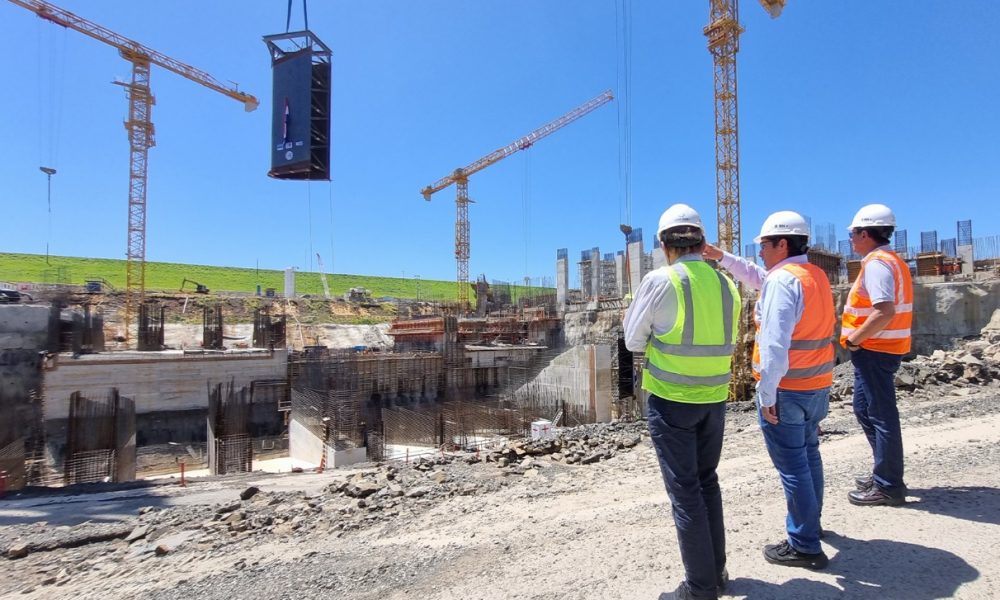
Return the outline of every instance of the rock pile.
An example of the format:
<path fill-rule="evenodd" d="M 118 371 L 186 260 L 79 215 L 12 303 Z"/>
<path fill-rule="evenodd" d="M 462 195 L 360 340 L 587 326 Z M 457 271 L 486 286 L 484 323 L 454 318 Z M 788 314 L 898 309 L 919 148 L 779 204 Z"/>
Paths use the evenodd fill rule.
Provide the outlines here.
<path fill-rule="evenodd" d="M 961 341 L 951 350 L 936 350 L 929 356 L 918 356 L 902 363 L 895 380 L 897 390 L 919 399 L 924 396 L 939 395 L 946 392 L 956 395 L 966 395 L 987 386 L 995 388 L 1000 387 L 1000 334 L 986 334 L 980 339 Z M 854 379 L 853 368 L 850 363 L 844 363 L 834 368 L 834 381 L 831 391 L 831 401 L 850 401 L 853 396 Z"/>
<path fill-rule="evenodd" d="M 551 461 L 567 464 L 590 464 L 611 458 L 618 452 L 630 450 L 641 442 L 642 435 L 646 433 L 645 421 L 638 422 L 586 425 L 570 429 L 562 430 L 552 439 L 510 442 L 487 454 L 485 460 L 494 463 L 499 467 L 511 467 L 516 471 L 537 468 L 536 457 L 548 456 Z"/>

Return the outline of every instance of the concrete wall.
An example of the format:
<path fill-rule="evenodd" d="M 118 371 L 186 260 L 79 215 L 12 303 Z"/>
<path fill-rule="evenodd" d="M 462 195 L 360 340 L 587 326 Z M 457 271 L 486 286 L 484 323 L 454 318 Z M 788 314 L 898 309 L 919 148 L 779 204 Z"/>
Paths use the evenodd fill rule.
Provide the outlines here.
<path fill-rule="evenodd" d="M 523 389 L 532 388 L 560 397 L 568 404 L 583 409 L 589 408 L 594 411 L 597 422 L 610 422 L 612 398 L 611 347 L 604 345 L 589 344 L 571 347 L 558 356 Z"/>
<path fill-rule="evenodd" d="M 120 395 L 134 399 L 137 414 L 165 411 L 180 411 L 208 408 L 208 385 L 234 381 L 236 386 L 245 386 L 256 380 L 286 378 L 287 354 L 285 350 L 275 350 L 273 354 L 265 352 L 218 355 L 184 355 L 179 352 L 144 353 L 130 352 L 82 356 L 74 359 L 67 355 L 59 355 L 54 369 L 45 372 L 43 387 L 46 400 L 45 413 L 46 420 L 68 417 L 69 397 L 76 390 L 89 397 L 103 397 L 111 387 L 117 387 Z"/>
<path fill-rule="evenodd" d="M 38 387 L 41 381 L 40 374 L 41 361 L 39 354 L 47 346 L 50 308 L 42 306 L 12 305 L 0 305 L 0 399 L 24 397 L 29 391 Z"/>
<path fill-rule="evenodd" d="M 289 454 L 292 459 L 304 461 L 316 465 L 320 464 L 324 446 L 322 440 L 314 434 L 306 427 L 293 418 L 289 423 Z"/>
<path fill-rule="evenodd" d="M 42 306 L 12 305 L 0 305 L 0 416 L 0 469 L 8 473 L 7 487 L 17 490 L 26 484 L 24 454 L 26 438 L 32 433 L 32 425 L 41 422 L 41 408 L 38 402 L 31 400 L 31 393 L 41 390 L 43 361 L 41 353 L 48 344 L 50 308 Z"/>

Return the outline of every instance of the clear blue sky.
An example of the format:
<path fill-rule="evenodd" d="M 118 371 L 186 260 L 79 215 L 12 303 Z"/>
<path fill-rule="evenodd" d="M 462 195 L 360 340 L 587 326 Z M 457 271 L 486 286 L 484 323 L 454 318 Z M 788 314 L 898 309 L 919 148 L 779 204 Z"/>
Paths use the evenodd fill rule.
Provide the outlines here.
<path fill-rule="evenodd" d="M 285 31 L 285 0 L 147 1 L 61 0 L 61 6 L 257 95 L 263 104 L 248 115 L 238 103 L 154 66 L 156 146 L 149 154 L 148 260 L 270 268 L 319 268 L 309 251 L 321 253 L 328 272 L 453 279 L 454 188 L 443 190 L 428 204 L 418 193 L 422 187 L 620 83 L 622 50 L 616 47 L 616 0 L 310 2 L 309 27 L 334 50 L 332 183 L 269 180 L 270 64 L 261 36 Z M 894 207 L 914 246 L 921 230 L 938 229 L 940 238 L 954 237 L 956 220 L 972 218 L 974 237 L 1000 233 L 1000 151 L 999 2 L 903 0 L 790 1 L 782 17 L 772 21 L 754 0 L 742 0 L 739 70 L 743 239 L 748 242 L 767 213 L 790 208 L 837 226 L 838 238 L 857 207 L 876 200 Z M 49 238 L 52 254 L 124 258 L 126 245 L 128 144 L 122 122 L 128 108 L 123 90 L 109 82 L 129 75 L 129 65 L 110 47 L 48 23 L 7 2 L 0 2 L 2 144 L 0 158 L 3 251 L 42 253 Z M 624 245 L 617 225 L 626 220 L 619 163 L 624 105 L 617 101 L 471 178 L 471 275 L 506 280 L 554 275 L 555 249 L 567 246 L 575 263 L 581 250 L 596 246 L 609 253 Z M 631 224 L 644 228 L 648 246 L 660 211 L 681 200 L 701 210 L 714 236 L 715 202 L 712 63 L 703 35 L 708 1 L 631 2 Z M 39 165 L 54 166 L 50 235 L 44 181 Z M 296 2 L 293 30 L 301 26 L 301 4 Z"/>

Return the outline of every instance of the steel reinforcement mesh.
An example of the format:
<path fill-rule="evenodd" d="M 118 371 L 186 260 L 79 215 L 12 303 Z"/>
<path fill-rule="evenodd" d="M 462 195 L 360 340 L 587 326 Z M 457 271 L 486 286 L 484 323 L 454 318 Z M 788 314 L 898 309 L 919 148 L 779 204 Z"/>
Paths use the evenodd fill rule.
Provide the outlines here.
<path fill-rule="evenodd" d="M 66 460 L 64 466 L 64 478 L 67 485 L 73 484 L 112 481 L 114 475 L 116 452 L 112 449 L 97 449 L 99 450 L 78 451 L 74 452 L 71 457 Z"/>
<path fill-rule="evenodd" d="M 253 440 L 248 434 L 234 434 L 215 438 L 215 448 L 216 474 L 221 475 L 229 473 L 248 472 L 252 470 L 253 450 Z"/>

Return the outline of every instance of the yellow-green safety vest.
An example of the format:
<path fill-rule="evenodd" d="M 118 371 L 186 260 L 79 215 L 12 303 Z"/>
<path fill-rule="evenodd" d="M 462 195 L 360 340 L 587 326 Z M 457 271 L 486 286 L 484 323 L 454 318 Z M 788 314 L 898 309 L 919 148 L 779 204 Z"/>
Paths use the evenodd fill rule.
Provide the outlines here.
<path fill-rule="evenodd" d="M 646 361 L 642 383 L 643 389 L 662 398 L 683 403 L 715 403 L 727 400 L 734 341 L 737 337 L 741 307 L 740 295 L 732 280 L 703 261 L 683 261 L 666 267 L 673 289 L 677 296 L 677 315 L 674 325 L 667 331 L 654 330 L 646 349 Z"/>

